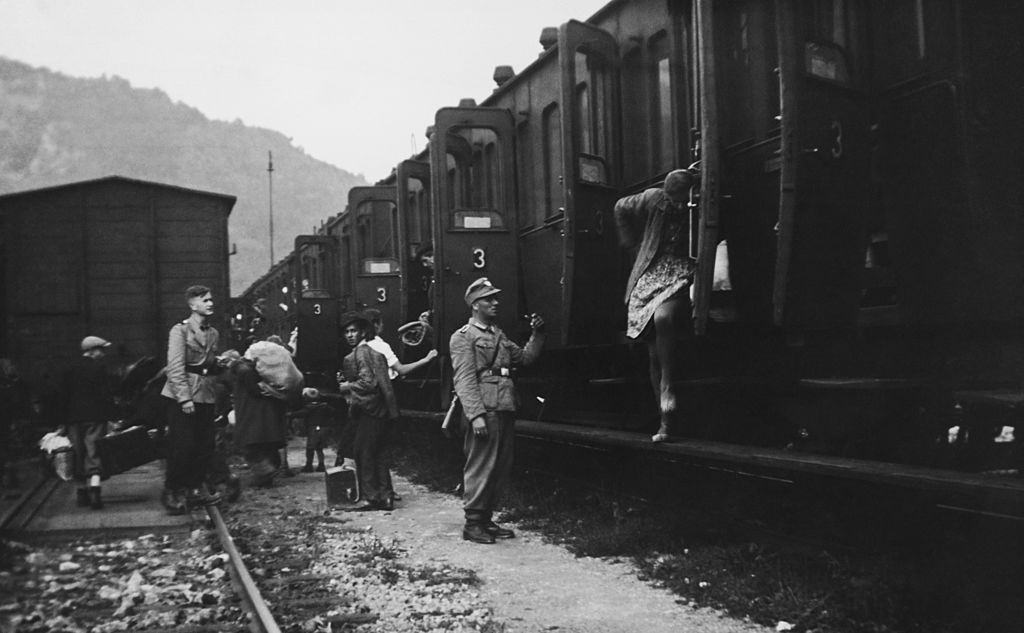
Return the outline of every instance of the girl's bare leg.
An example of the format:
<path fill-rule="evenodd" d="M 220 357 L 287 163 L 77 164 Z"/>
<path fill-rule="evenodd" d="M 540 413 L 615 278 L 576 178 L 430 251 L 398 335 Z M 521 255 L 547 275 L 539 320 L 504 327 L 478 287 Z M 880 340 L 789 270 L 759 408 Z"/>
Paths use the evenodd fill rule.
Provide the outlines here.
<path fill-rule="evenodd" d="M 656 360 L 657 372 L 653 371 L 655 364 L 652 359 L 652 383 L 655 388 L 660 407 L 661 417 L 661 425 L 654 441 L 663 441 L 671 433 L 672 421 L 677 409 L 677 400 L 673 384 L 676 378 L 676 354 L 678 327 L 683 321 L 685 302 L 675 299 L 670 299 L 657 308 L 654 315 L 655 335 L 652 358 Z"/>

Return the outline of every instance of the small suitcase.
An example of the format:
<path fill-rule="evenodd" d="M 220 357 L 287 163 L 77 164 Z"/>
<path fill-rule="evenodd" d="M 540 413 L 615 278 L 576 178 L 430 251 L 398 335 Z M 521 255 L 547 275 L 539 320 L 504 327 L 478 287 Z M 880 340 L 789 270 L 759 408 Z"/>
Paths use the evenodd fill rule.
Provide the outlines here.
<path fill-rule="evenodd" d="M 342 506 L 355 503 L 359 497 L 358 478 L 355 470 L 340 467 L 328 468 L 325 474 L 327 503 L 331 506 Z"/>
<path fill-rule="evenodd" d="M 155 442 L 150 438 L 146 428 L 141 426 L 134 426 L 124 430 L 106 435 L 98 440 L 97 448 L 104 476 L 109 476 L 121 473 L 155 460 L 159 457 Z"/>

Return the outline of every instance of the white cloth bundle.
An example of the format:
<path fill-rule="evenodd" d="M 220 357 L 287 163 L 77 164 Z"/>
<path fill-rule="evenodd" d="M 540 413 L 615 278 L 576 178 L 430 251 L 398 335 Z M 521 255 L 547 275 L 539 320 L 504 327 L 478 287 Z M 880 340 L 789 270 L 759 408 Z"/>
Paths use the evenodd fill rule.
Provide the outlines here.
<path fill-rule="evenodd" d="M 284 398 L 288 393 L 297 392 L 304 386 L 304 378 L 294 363 L 290 353 L 284 346 L 268 341 L 259 341 L 252 344 L 245 352 L 245 358 L 256 361 L 256 369 L 262 379 L 264 385 L 270 389 L 268 395 Z"/>

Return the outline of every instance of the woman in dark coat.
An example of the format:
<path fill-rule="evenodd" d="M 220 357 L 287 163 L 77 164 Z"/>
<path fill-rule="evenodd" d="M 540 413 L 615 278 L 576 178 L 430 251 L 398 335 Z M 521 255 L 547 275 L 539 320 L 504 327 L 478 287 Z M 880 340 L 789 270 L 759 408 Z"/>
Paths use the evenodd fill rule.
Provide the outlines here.
<path fill-rule="evenodd" d="M 253 484 L 260 487 L 272 486 L 274 474 L 280 465 L 280 450 L 285 444 L 283 419 L 287 409 L 287 401 L 265 395 L 259 385 L 261 378 L 256 369 L 255 362 L 244 358 L 237 358 L 235 354 L 225 353 L 229 358 L 227 375 L 232 391 L 232 402 L 235 413 L 235 426 L 234 437 L 237 446 L 241 449 L 254 474 Z"/>

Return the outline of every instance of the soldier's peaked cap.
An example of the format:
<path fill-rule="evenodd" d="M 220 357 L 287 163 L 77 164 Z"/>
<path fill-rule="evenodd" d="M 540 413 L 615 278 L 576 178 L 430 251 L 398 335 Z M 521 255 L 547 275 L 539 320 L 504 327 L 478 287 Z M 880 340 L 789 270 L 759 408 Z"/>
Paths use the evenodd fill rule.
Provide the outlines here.
<path fill-rule="evenodd" d="M 501 290 L 493 285 L 485 276 L 472 282 L 468 287 L 465 293 L 465 301 L 468 306 L 472 306 L 475 301 L 501 292 Z"/>

